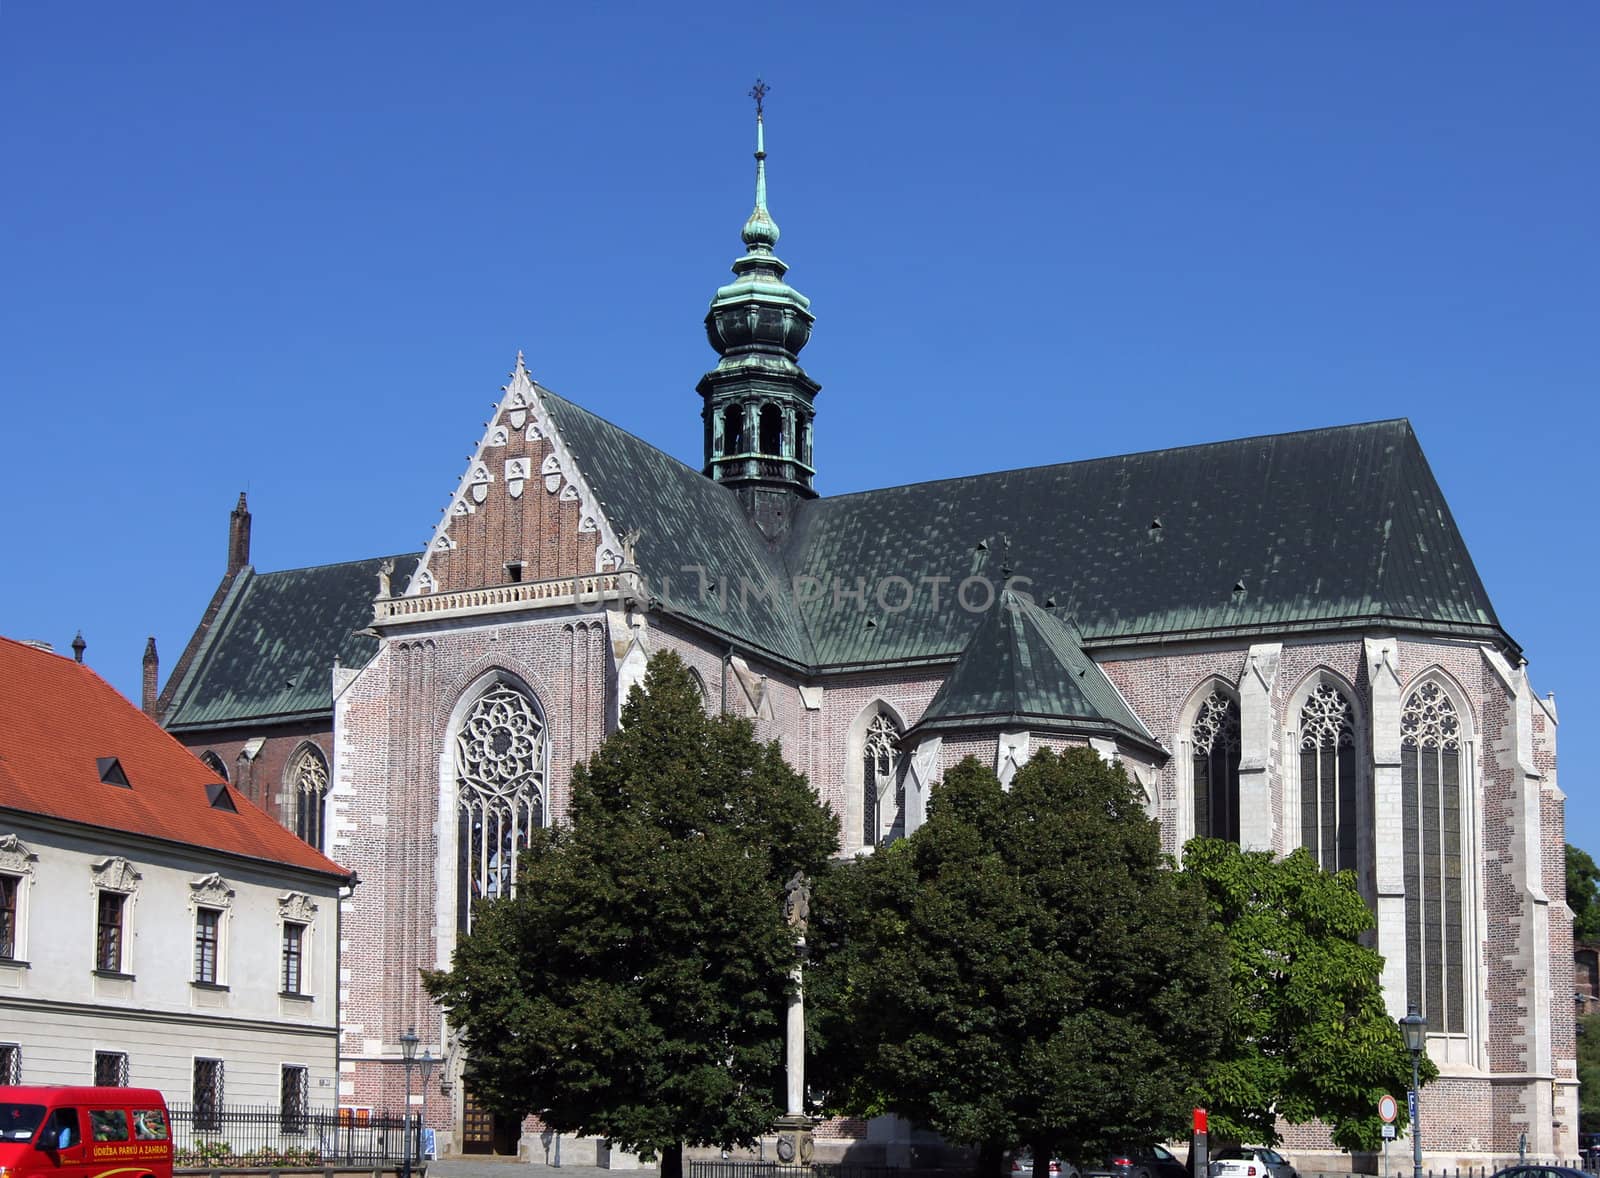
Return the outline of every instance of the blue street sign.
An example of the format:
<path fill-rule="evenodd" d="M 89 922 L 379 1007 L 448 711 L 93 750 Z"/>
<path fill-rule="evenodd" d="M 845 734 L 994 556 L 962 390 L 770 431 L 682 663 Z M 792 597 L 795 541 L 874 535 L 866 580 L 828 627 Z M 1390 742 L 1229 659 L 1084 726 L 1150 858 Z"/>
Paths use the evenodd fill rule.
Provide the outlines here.
<path fill-rule="evenodd" d="M 1414 1124 L 1417 1119 L 1417 1094 L 1415 1090 L 1408 1090 L 1408 1113 L 1410 1121 Z"/>

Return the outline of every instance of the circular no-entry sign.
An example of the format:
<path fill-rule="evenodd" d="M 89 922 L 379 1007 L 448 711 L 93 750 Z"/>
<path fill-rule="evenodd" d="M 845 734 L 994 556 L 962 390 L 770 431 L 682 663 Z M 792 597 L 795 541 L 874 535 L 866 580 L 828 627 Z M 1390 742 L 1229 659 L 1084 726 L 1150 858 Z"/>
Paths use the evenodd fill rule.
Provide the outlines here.
<path fill-rule="evenodd" d="M 1377 1108 L 1380 1118 L 1385 1124 L 1394 1122 L 1397 1115 L 1397 1101 L 1392 1095 L 1386 1094 L 1379 1099 Z"/>

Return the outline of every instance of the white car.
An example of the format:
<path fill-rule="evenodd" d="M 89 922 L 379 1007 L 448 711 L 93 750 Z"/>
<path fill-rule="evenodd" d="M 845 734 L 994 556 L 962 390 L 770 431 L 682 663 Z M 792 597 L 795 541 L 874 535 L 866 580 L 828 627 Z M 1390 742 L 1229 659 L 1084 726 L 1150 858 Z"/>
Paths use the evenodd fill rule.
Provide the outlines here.
<path fill-rule="evenodd" d="M 1242 1146 L 1219 1149 L 1211 1158 L 1208 1167 L 1209 1178 L 1298 1178 L 1297 1172 L 1290 1162 L 1274 1149 L 1262 1146 Z"/>

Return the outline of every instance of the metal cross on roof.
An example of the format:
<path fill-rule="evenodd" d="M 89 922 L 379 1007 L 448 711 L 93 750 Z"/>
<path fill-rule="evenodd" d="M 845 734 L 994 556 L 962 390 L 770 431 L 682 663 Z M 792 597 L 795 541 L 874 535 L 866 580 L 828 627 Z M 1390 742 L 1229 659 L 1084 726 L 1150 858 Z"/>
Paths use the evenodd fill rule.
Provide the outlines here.
<path fill-rule="evenodd" d="M 770 88 L 763 80 L 758 77 L 757 81 L 748 94 L 755 99 L 758 117 L 762 117 L 763 109 L 763 101 Z"/>

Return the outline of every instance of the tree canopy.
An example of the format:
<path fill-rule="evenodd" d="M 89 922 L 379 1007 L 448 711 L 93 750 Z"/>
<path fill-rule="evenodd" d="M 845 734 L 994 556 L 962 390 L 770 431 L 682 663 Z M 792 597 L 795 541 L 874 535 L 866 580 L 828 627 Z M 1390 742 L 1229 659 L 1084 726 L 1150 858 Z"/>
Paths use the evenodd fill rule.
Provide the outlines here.
<path fill-rule="evenodd" d="M 682 1145 L 750 1145 L 781 1114 L 784 1011 L 796 954 L 794 932 L 783 920 L 784 882 L 797 870 L 819 873 L 837 847 L 837 823 L 774 744 L 759 744 L 748 720 L 706 717 L 699 692 L 681 661 L 669 652 L 652 658 L 643 685 L 625 701 L 621 726 L 572 777 L 572 825 L 539 832 L 521 860 L 515 897 L 478 903 L 472 930 L 459 940 L 450 971 L 425 973 L 424 985 L 467 1039 L 467 1077 L 475 1094 L 498 1113 L 518 1117 L 536 1112 L 555 1131 L 598 1134 L 629 1150 L 663 1157 L 663 1173 L 681 1173 Z"/>
<path fill-rule="evenodd" d="M 1232 989 L 1231 1017 L 1224 1051 L 1205 1074 L 1204 1089 L 1213 1136 L 1271 1144 L 1277 1142 L 1276 1116 L 1296 1124 L 1319 1118 L 1330 1126 L 1335 1144 L 1346 1150 L 1377 1149 L 1382 1135 L 1375 1104 L 1382 1095 L 1404 1092 L 1410 1084 L 1410 1058 L 1399 1029 L 1384 1007 L 1380 981 L 1382 957 L 1359 942 L 1374 921 L 1349 872 L 1326 874 L 1304 848 L 1278 860 L 1269 852 L 1245 852 L 1226 840 L 1196 839 L 1185 848 L 1184 871 L 1202 886 L 1226 942 Z M 1434 1067 L 1424 1058 L 1424 1080 L 1433 1078 Z"/>
<path fill-rule="evenodd" d="M 1006 1146 L 1028 1143 L 1039 1165 L 1053 1155 L 1095 1159 L 1103 1147 L 1164 1139 L 1184 1132 L 1198 1073 L 1216 1051 L 1229 1009 L 1224 957 L 1196 883 L 1174 871 L 1161 853 L 1158 831 L 1124 772 L 1088 750 L 1036 754 L 1004 791 L 994 773 L 969 757 L 932 790 L 927 822 L 913 834 L 832 875 L 813 902 L 808 996 L 822 1048 L 812 1075 L 830 1090 L 830 1107 L 863 1116 L 892 1111 L 958 1142 L 983 1144 L 990 1159 Z"/>
<path fill-rule="evenodd" d="M 1600 941 L 1600 869 L 1588 853 L 1567 843 L 1565 856 L 1567 904 L 1574 914 L 1573 925 L 1573 937 L 1576 942 Z"/>

